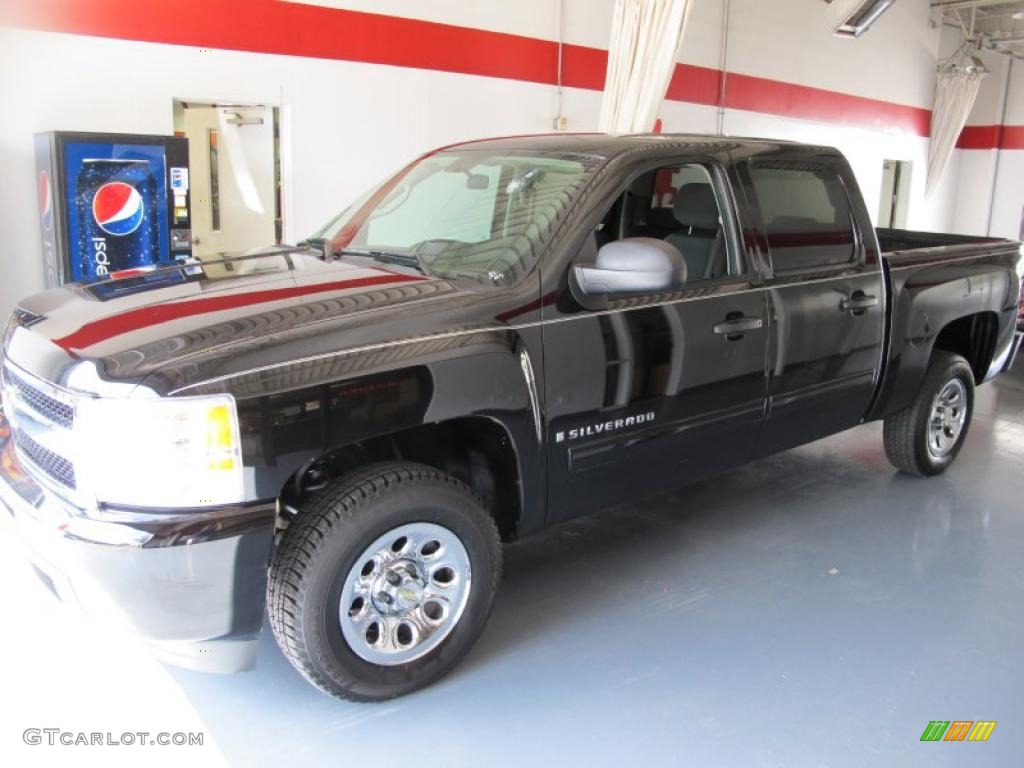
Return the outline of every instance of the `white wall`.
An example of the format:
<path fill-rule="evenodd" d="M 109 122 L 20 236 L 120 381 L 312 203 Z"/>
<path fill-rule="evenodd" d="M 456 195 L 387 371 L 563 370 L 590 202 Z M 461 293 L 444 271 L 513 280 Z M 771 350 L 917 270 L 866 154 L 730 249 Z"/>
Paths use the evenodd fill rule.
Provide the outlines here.
<path fill-rule="evenodd" d="M 729 54 L 729 70 L 920 107 L 931 107 L 934 81 L 933 73 L 940 40 L 940 30 L 930 25 L 931 12 L 928 0 L 903 0 L 894 4 L 870 30 L 857 40 L 832 36 L 824 3 L 804 0 L 732 0 Z M 699 0 L 695 10 L 720 6 L 720 2 L 703 2 Z"/>
<path fill-rule="evenodd" d="M 1019 238 L 1024 207 L 1024 148 L 994 149 L 960 149 L 956 152 L 960 164 L 959 181 L 952 224 L 956 231 L 968 234 Z M 984 80 L 977 100 L 968 119 L 968 126 L 1024 126 L 1024 62 L 992 53 L 983 53 L 982 58 L 991 72 Z"/>
<path fill-rule="evenodd" d="M 1024 214 L 1024 149 L 1019 148 L 987 153 L 993 155 L 992 175 L 994 179 L 989 234 L 1006 237 L 1019 238 Z M 1007 84 L 1004 90 L 1005 113 L 1001 123 L 1008 126 L 1024 126 L 1024 62 L 1007 58 L 1003 83 Z"/>
<path fill-rule="evenodd" d="M 991 222 L 991 234 L 999 236 L 1017 238 L 1021 237 L 1024 226 L 1024 148 L 1002 150 L 998 155 L 999 160 L 996 179 Z M 1024 126 L 1024 61 L 1008 60 L 1011 64 L 1006 111 L 1003 124 L 1009 126 Z"/>
<path fill-rule="evenodd" d="M 303 237 L 375 180 L 426 149 L 464 139 L 490 135 L 549 131 L 556 111 L 554 86 L 389 66 L 144 43 L 0 28 L 0 102 L 5 108 L 0 127 L 0 165 L 6 172 L 0 191 L 0 224 L 6 248 L 0 258 L 0 312 L 6 313 L 17 298 L 41 287 L 31 133 L 56 129 L 171 133 L 173 98 L 274 104 L 283 107 L 283 170 L 285 234 L 290 241 Z M 731 71 L 929 108 L 941 31 L 929 26 L 928 0 L 902 0 L 861 40 L 836 39 L 829 34 L 823 10 L 805 0 L 733 0 L 727 62 Z M 913 162 L 913 187 L 908 226 L 940 230 L 954 226 L 953 206 L 960 158 L 954 158 L 941 189 L 928 202 L 923 199 L 927 138 L 900 133 L 730 110 L 725 115 L 725 132 L 735 135 L 761 135 L 835 145 L 847 153 L 862 184 L 870 211 L 876 212 L 884 158 Z M 557 37 L 556 0 L 530 0 L 499 4 L 477 0 L 434 0 L 428 4 L 391 0 L 317 0 L 322 5 L 392 14 L 549 39 Z M 688 63 L 715 68 L 721 63 L 722 0 L 697 0 L 680 58 Z M 566 42 L 604 48 L 607 44 L 613 0 L 565 0 L 563 26 Z M 714 132 L 718 116 L 714 107 L 667 101 L 662 111 L 665 131 Z M 590 130 L 596 126 L 601 94 L 567 87 L 562 110 L 572 130 Z"/>
<path fill-rule="evenodd" d="M 25 31 L 0 29 L 0 104 L 6 105 L 0 127 L 0 165 L 5 171 L 5 183 L 0 186 L 0 231 L 5 232 L 5 251 L 0 257 L 0 312 L 7 314 L 17 298 L 42 288 L 31 134 L 52 129 L 164 134 L 173 132 L 173 98 L 283 105 L 282 147 L 285 237 L 293 242 L 316 228 L 377 179 L 431 147 L 474 137 L 549 130 L 553 113 L 551 88 L 540 85 L 403 68 L 224 51 L 204 53 L 192 48 Z M 596 111 L 599 95 L 584 94 L 580 107 L 569 108 L 580 120 Z M 98 84 L 117 83 L 116 89 Z"/>

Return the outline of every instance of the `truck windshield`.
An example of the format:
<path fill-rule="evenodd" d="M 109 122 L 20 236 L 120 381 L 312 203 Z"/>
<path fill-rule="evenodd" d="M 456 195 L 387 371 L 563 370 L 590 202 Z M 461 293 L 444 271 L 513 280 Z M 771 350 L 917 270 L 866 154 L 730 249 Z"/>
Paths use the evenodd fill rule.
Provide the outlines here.
<path fill-rule="evenodd" d="M 348 259 L 366 258 L 416 269 L 440 278 L 473 280 L 484 285 L 507 286 L 525 275 L 536 262 L 543 247 L 581 189 L 602 159 L 576 154 L 475 150 L 450 150 L 430 154 L 416 160 L 360 198 L 310 239 L 321 241 L 338 256 Z"/>

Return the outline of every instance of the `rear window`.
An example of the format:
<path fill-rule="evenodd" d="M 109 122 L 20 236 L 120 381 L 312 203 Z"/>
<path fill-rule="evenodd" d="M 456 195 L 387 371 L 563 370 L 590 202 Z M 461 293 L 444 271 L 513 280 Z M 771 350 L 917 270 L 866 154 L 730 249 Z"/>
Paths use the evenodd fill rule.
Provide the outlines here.
<path fill-rule="evenodd" d="M 752 161 L 750 169 L 754 190 L 764 223 L 773 265 L 776 271 L 799 270 L 839 265 L 850 262 L 855 256 L 855 241 L 851 214 L 845 191 L 836 172 L 824 164 L 799 160 Z"/>

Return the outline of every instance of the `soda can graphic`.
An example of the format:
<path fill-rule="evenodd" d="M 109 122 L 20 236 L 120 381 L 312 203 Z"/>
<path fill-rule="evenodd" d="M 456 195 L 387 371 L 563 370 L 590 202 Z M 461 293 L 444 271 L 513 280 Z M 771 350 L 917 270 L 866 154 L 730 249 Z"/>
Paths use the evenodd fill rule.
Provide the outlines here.
<path fill-rule="evenodd" d="M 159 226 L 157 212 L 157 182 L 146 160 L 132 160 L 84 159 L 76 178 L 74 214 L 78 221 L 77 263 L 73 264 L 75 280 L 89 280 L 105 276 L 114 271 L 150 265 L 159 260 Z"/>

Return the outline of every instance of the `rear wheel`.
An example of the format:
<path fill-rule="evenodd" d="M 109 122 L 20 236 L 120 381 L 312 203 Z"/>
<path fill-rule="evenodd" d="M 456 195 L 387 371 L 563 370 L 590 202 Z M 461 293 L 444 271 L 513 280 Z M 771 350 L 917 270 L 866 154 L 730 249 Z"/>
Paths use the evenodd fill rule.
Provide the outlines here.
<path fill-rule="evenodd" d="M 912 406 L 886 418 L 884 424 L 884 439 L 887 456 L 894 466 L 907 473 L 923 476 L 940 474 L 950 466 L 961 448 L 969 427 L 973 410 L 974 394 L 974 378 L 970 366 L 962 356 L 943 351 L 936 351 L 933 355 L 920 391 Z"/>
<path fill-rule="evenodd" d="M 313 498 L 286 531 L 273 557 L 268 582 L 268 601 L 271 624 L 277 641 L 288 659 L 310 682 L 331 695 L 361 701 L 383 700 L 404 694 L 429 684 L 446 673 L 466 654 L 487 621 L 500 573 L 501 553 L 496 527 L 480 500 L 461 482 L 433 468 L 407 463 L 375 465 L 338 481 Z"/>

